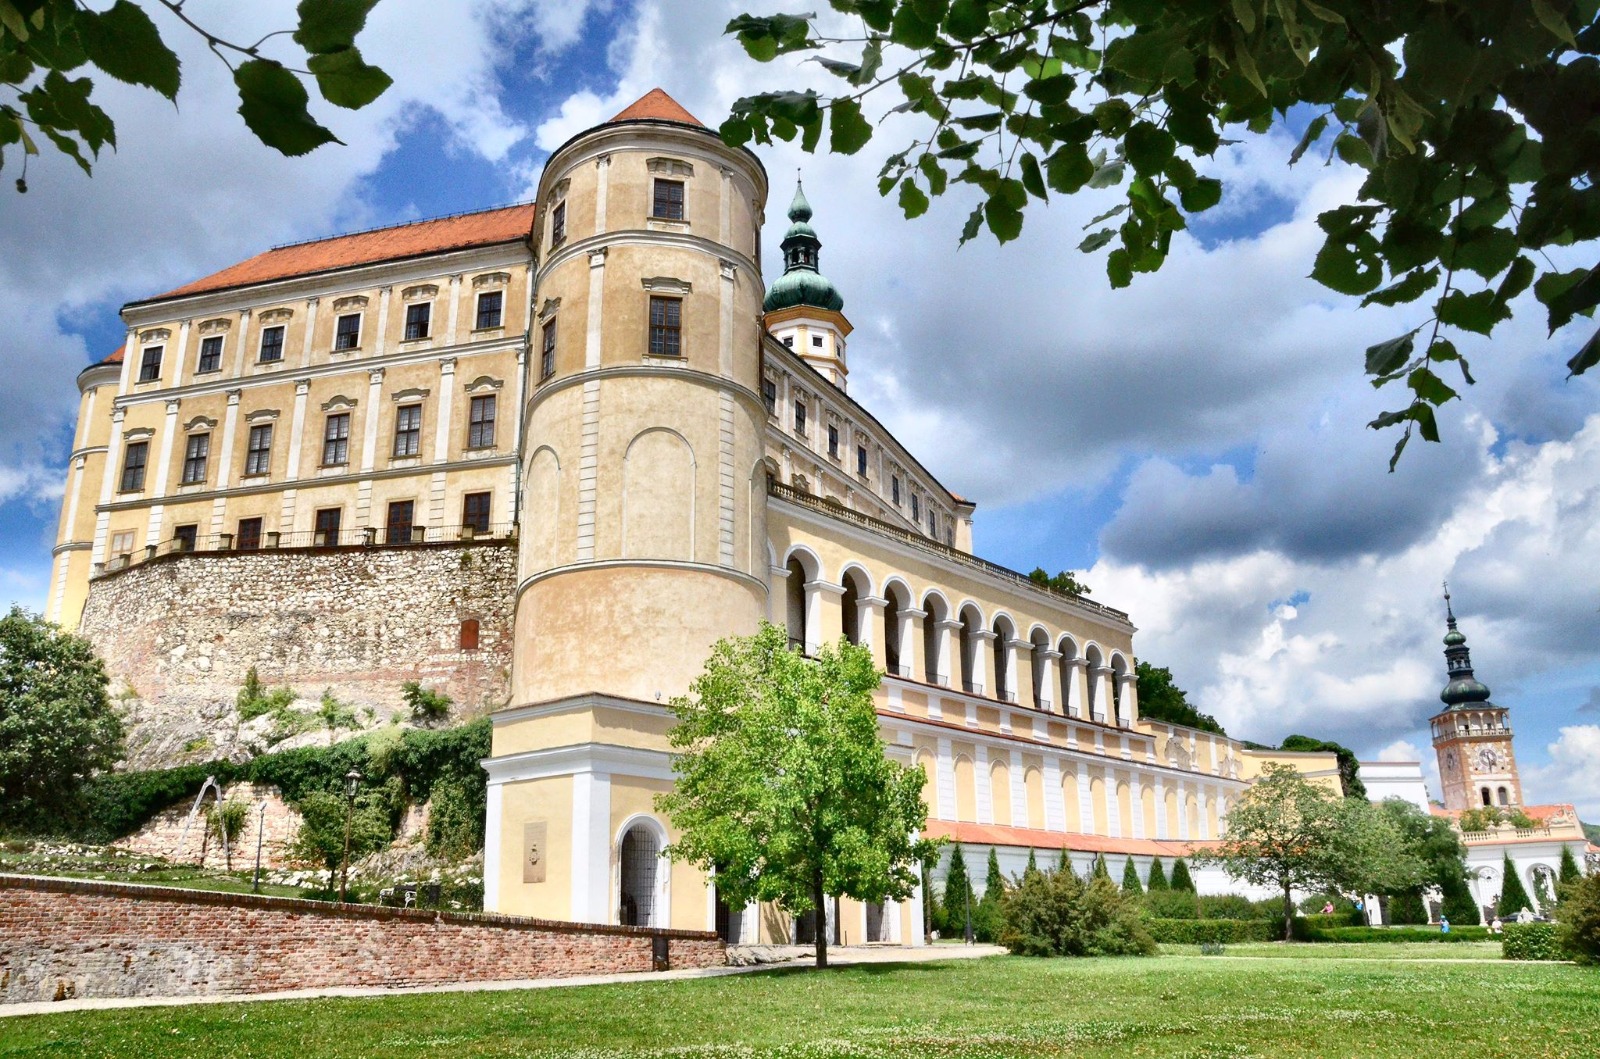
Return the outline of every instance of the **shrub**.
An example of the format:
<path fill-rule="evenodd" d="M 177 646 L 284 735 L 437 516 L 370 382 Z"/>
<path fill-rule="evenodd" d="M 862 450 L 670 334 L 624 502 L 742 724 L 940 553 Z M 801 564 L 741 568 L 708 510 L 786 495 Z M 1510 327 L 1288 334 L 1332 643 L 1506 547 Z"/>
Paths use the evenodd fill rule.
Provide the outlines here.
<path fill-rule="evenodd" d="M 1579 964 L 1593 965 L 1600 964 L 1600 874 L 1592 874 L 1562 888 L 1562 901 L 1555 910 L 1559 923 L 1559 939 L 1563 949 Z"/>
<path fill-rule="evenodd" d="M 425 845 L 429 854 L 443 859 L 454 860 L 463 859 L 482 847 L 484 839 L 484 815 L 473 812 L 471 801 L 460 781 L 452 776 L 433 784 Z"/>
<path fill-rule="evenodd" d="M 1479 926 L 1453 927 L 1448 935 L 1437 928 L 1425 927 L 1352 927 L 1348 926 L 1326 927 L 1300 927 L 1301 920 L 1297 920 L 1296 940 L 1316 942 L 1373 943 L 1426 942 L 1449 943 L 1486 941 L 1492 939 L 1488 928 Z"/>
<path fill-rule="evenodd" d="M 333 694 L 331 688 L 325 688 L 321 698 L 317 715 L 331 736 L 336 731 L 342 729 L 354 729 L 358 726 L 355 712 L 353 708 L 337 699 Z"/>
<path fill-rule="evenodd" d="M 1390 897 L 1386 907 L 1388 923 L 1396 925 L 1406 925 L 1425 924 L 1429 922 L 1428 916 L 1420 889 L 1411 889 Z"/>
<path fill-rule="evenodd" d="M 1559 865 L 1558 888 L 1564 888 L 1582 879 L 1582 874 L 1578 866 L 1571 847 L 1564 844 Z"/>
<path fill-rule="evenodd" d="M 1150 933 L 1160 944 L 1184 944 L 1197 945 L 1276 941 L 1280 932 L 1279 924 L 1272 920 L 1258 919 L 1248 920 L 1230 919 L 1198 920 L 1157 918 L 1144 921 Z"/>
<path fill-rule="evenodd" d="M 995 943 L 1003 930 L 1003 920 L 1000 908 L 1006 885 L 1005 879 L 999 867 L 996 850 L 991 846 L 986 869 L 985 889 L 982 897 L 973 908 L 973 923 L 975 940 L 985 943 Z M 1036 864 L 1031 870 L 1037 872 Z"/>
<path fill-rule="evenodd" d="M 285 686 L 269 689 L 261 682 L 256 668 L 252 666 L 247 672 L 245 681 L 236 697 L 236 709 L 241 723 L 269 714 L 279 715 L 286 712 L 297 696 L 291 687 Z"/>
<path fill-rule="evenodd" d="M 1243 920 L 1263 918 L 1276 918 L 1281 916 L 1281 903 L 1269 901 L 1264 913 L 1260 906 L 1243 895 L 1234 894 L 1198 896 L 1197 900 L 1198 916 L 1204 919 L 1232 919 Z"/>
<path fill-rule="evenodd" d="M 1535 923 L 1521 924 L 1511 923 L 1505 925 L 1502 940 L 1502 958 L 1509 960 L 1540 961 L 1558 961 L 1566 958 L 1566 951 L 1561 942 L 1561 932 L 1556 925 L 1547 923 Z"/>
<path fill-rule="evenodd" d="M 943 899 L 945 923 L 950 935 L 964 935 L 970 911 L 977 903 L 973 893 L 962 849 L 959 844 L 954 844 L 947 868 Z"/>
<path fill-rule="evenodd" d="M 1000 941 L 1014 954 L 1044 956 L 1150 955 L 1156 952 L 1156 944 L 1138 913 L 1137 904 L 1107 879 L 1097 878 L 1086 882 L 1071 872 L 1032 873 L 1007 892 L 1002 902 L 1005 928 Z"/>
<path fill-rule="evenodd" d="M 1097 854 L 1092 864 L 1091 877 L 1110 881 L 1111 877 L 1103 854 Z"/>
<path fill-rule="evenodd" d="M 206 812 L 206 826 L 208 831 L 224 848 L 226 870 L 232 871 L 232 856 L 239 837 L 243 832 L 249 813 L 249 807 L 243 801 L 226 801 L 219 805 L 214 805 Z"/>
<path fill-rule="evenodd" d="M 1179 858 L 1174 863 L 1170 879 L 1170 888 L 1175 891 L 1186 891 L 1190 893 L 1195 893 L 1196 889 L 1188 867 L 1184 859 Z"/>
<path fill-rule="evenodd" d="M 1459 924 L 1471 925 L 1479 922 L 1482 917 L 1482 913 L 1466 882 L 1464 875 L 1456 871 L 1449 871 L 1440 880 L 1442 898 L 1441 907 L 1442 914 L 1454 925 Z"/>
<path fill-rule="evenodd" d="M 1512 859 L 1507 853 L 1503 858 L 1502 875 L 1502 889 L 1496 912 L 1504 919 L 1509 919 L 1525 908 L 1531 910 L 1533 905 L 1519 877 Z"/>
<path fill-rule="evenodd" d="M 1126 857 L 1121 886 L 1124 892 L 1135 895 L 1143 895 L 1144 889 L 1140 881 L 1135 863 L 1132 857 Z"/>
<path fill-rule="evenodd" d="M 1141 902 L 1147 916 L 1159 919 L 1188 920 L 1200 918 L 1199 900 L 1195 894 L 1181 891 L 1151 889 L 1142 897 Z"/>
<path fill-rule="evenodd" d="M 1152 892 L 1159 891 L 1166 891 L 1170 889 L 1166 873 L 1159 858 L 1153 858 L 1147 880 L 1147 890 Z"/>
<path fill-rule="evenodd" d="M 442 692 L 422 687 L 418 681 L 409 681 L 402 684 L 402 696 L 410 710 L 412 719 L 420 723 L 431 724 L 442 720 L 447 717 L 453 701 L 450 696 Z"/>

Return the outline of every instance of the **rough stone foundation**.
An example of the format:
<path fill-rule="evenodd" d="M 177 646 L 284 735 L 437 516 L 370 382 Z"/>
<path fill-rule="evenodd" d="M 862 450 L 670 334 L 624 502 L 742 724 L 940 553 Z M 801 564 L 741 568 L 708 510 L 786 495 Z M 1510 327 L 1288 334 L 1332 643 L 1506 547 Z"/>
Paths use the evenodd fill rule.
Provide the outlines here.
<path fill-rule="evenodd" d="M 723 943 L 712 933 L 563 923 L 512 917 L 359 906 L 90 881 L 0 876 L 0 1004 L 87 997 L 188 996 L 253 993 L 338 986 L 385 987 L 560 977 L 652 970 L 654 949 L 664 940 L 671 968 L 720 966 L 727 960 Z"/>

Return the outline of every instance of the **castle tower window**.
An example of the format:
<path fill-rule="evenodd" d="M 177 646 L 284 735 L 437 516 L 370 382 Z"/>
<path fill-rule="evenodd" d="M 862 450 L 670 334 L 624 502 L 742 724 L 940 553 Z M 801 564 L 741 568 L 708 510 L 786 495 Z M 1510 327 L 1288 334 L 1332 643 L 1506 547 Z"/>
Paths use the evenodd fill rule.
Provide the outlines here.
<path fill-rule="evenodd" d="M 183 553 L 192 552 L 196 550 L 198 528 L 196 524 L 187 524 L 175 526 L 173 536 L 174 550 Z"/>
<path fill-rule="evenodd" d="M 898 507 L 901 503 L 901 494 L 900 479 L 896 476 L 892 476 L 891 483 L 892 502 Z"/>
<path fill-rule="evenodd" d="M 857 445 L 857 473 L 859 477 L 866 478 L 868 474 L 868 451 L 866 447 Z"/>
<path fill-rule="evenodd" d="M 270 423 L 251 426 L 248 439 L 245 469 L 245 476 L 264 475 L 269 473 L 273 427 Z"/>
<path fill-rule="evenodd" d="M 261 363 L 282 361 L 283 355 L 285 326 L 280 325 L 263 328 L 261 338 L 258 359 Z"/>
<path fill-rule="evenodd" d="M 913 494 L 911 498 L 911 513 L 913 521 L 920 521 L 920 514 L 919 495 Z"/>
<path fill-rule="evenodd" d="M 782 340 L 782 344 L 787 348 L 792 349 L 794 345 L 794 336 L 785 336 Z"/>
<path fill-rule="evenodd" d="M 623 837 L 619 853 L 620 883 L 618 923 L 625 926 L 656 926 L 656 898 L 659 846 L 655 834 L 644 824 L 635 824 Z"/>
<path fill-rule="evenodd" d="M 338 413 L 327 416 L 325 426 L 322 465 L 330 467 L 348 464 L 348 447 L 350 428 L 350 413 Z"/>
<path fill-rule="evenodd" d="M 339 351 L 352 350 L 358 348 L 360 339 L 361 314 L 357 313 L 340 315 L 337 320 L 334 344 L 334 350 Z"/>
<path fill-rule="evenodd" d="M 658 179 L 654 181 L 653 194 L 652 217 L 659 219 L 674 220 L 681 220 L 685 219 L 684 181 Z"/>
<path fill-rule="evenodd" d="M 148 441 L 129 442 L 126 449 L 119 488 L 120 492 L 139 492 L 143 490 L 148 457 Z"/>
<path fill-rule="evenodd" d="M 163 350 L 164 346 L 154 346 L 143 349 L 138 382 L 146 382 L 159 380 L 160 375 Z"/>
<path fill-rule="evenodd" d="M 463 529 L 470 529 L 476 534 L 487 534 L 490 527 L 491 493 L 485 492 L 464 494 L 463 500 L 461 525 Z"/>
<path fill-rule="evenodd" d="M 262 517 L 240 519 L 234 547 L 239 550 L 256 550 L 260 549 L 263 524 Z"/>
<path fill-rule="evenodd" d="M 566 238 L 565 225 L 566 214 L 565 209 L 565 201 L 555 205 L 551 212 L 550 231 L 550 246 L 553 251 L 563 244 Z"/>
<path fill-rule="evenodd" d="M 762 394 L 768 415 L 776 415 L 777 385 L 776 380 L 764 376 L 762 384 Z"/>
<path fill-rule="evenodd" d="M 830 424 L 827 428 L 828 454 L 830 458 L 839 459 L 839 436 L 837 426 Z"/>
<path fill-rule="evenodd" d="M 475 328 L 479 330 L 499 328 L 502 324 L 504 292 L 497 290 L 484 292 L 478 295 Z"/>
<path fill-rule="evenodd" d="M 681 356 L 681 315 L 682 299 L 673 297 L 651 296 L 649 306 L 650 331 L 649 336 L 649 353 L 658 356 Z"/>
<path fill-rule="evenodd" d="M 181 480 L 182 485 L 202 483 L 206 480 L 206 475 L 209 451 L 209 433 L 201 433 L 188 436 Z"/>
<path fill-rule="evenodd" d="M 824 344 L 823 336 L 815 335 L 811 339 L 811 345 L 815 348 L 822 348 Z"/>
<path fill-rule="evenodd" d="M 431 303 L 409 304 L 406 309 L 404 340 L 409 341 L 425 339 L 429 337 L 431 317 Z"/>
<path fill-rule="evenodd" d="M 387 507 L 386 530 L 386 540 L 390 545 L 409 543 L 413 540 L 414 501 L 406 500 L 390 502 Z"/>
<path fill-rule="evenodd" d="M 422 414 L 421 404 L 412 404 L 399 407 L 396 411 L 396 423 L 393 456 L 397 458 L 417 456 L 420 452 L 420 438 Z"/>
<path fill-rule="evenodd" d="M 134 534 L 132 530 L 124 530 L 113 534 L 111 538 L 110 551 L 113 556 L 126 557 L 132 552 Z"/>
<path fill-rule="evenodd" d="M 542 327 L 542 343 L 540 369 L 540 382 L 544 381 L 552 377 L 555 371 L 555 360 L 557 333 L 556 328 L 556 320 L 552 319 Z"/>
<path fill-rule="evenodd" d="M 807 437 L 807 410 L 804 400 L 796 399 L 794 407 L 794 430 L 797 436 Z"/>
<path fill-rule="evenodd" d="M 196 368 L 196 374 L 220 371 L 221 363 L 223 337 L 218 335 L 206 337 L 202 339 L 198 362 Z"/>
<path fill-rule="evenodd" d="M 467 447 L 471 449 L 490 448 L 495 444 L 496 394 L 471 397 L 469 412 L 469 433 Z"/>
<path fill-rule="evenodd" d="M 334 547 L 338 545 L 341 529 L 342 508 L 335 508 L 318 509 L 315 514 L 314 529 L 314 545 L 320 547 Z"/>

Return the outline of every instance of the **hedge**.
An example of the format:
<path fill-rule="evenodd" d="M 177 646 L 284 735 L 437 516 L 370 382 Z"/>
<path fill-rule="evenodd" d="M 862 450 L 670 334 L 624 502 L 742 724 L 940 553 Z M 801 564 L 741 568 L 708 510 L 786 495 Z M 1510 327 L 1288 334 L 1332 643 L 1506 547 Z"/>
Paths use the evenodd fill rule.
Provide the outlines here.
<path fill-rule="evenodd" d="M 1504 925 L 1502 940 L 1502 958 L 1509 960 L 1540 961 L 1561 961 L 1569 958 L 1560 945 L 1557 925 L 1549 923 L 1535 923 L 1521 924 L 1509 923 Z"/>
<path fill-rule="evenodd" d="M 1480 926 L 1453 927 L 1447 935 L 1438 928 L 1419 927 L 1345 927 L 1312 930 L 1306 940 L 1322 942 L 1369 943 L 1435 942 L 1446 943 L 1486 941 L 1492 939 L 1488 928 Z"/>
<path fill-rule="evenodd" d="M 1265 920 L 1226 920 L 1156 919 L 1145 919 L 1148 929 L 1157 942 L 1164 944 L 1240 943 L 1278 940 L 1281 933 L 1281 924 Z"/>

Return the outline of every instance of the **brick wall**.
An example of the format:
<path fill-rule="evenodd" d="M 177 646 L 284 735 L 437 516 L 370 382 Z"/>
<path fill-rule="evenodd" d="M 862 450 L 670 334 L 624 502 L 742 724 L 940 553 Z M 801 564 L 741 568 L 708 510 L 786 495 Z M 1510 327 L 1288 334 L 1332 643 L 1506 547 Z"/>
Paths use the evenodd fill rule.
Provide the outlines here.
<path fill-rule="evenodd" d="M 469 719 L 502 705 L 508 693 L 516 564 L 516 542 L 499 539 L 390 548 L 291 549 L 168 555 L 92 581 L 79 630 L 92 641 L 118 688 L 125 688 L 130 766 L 144 768 L 259 752 L 270 718 L 242 725 L 235 709 L 236 693 L 252 666 L 266 684 L 293 686 L 306 709 L 313 709 L 325 689 L 356 710 L 362 727 L 380 726 L 403 707 L 400 684 L 414 679 L 453 697 L 455 719 Z M 461 626 L 467 620 L 479 621 L 478 648 L 461 650 Z"/>
<path fill-rule="evenodd" d="M 401 986 L 558 977 L 651 970 L 654 939 L 666 938 L 673 968 L 718 966 L 726 962 L 723 944 L 711 933 L 570 924 L 511 917 L 358 906 L 87 881 L 0 875 L 0 1003 L 87 997 L 188 996 L 249 993 L 336 986 Z"/>

